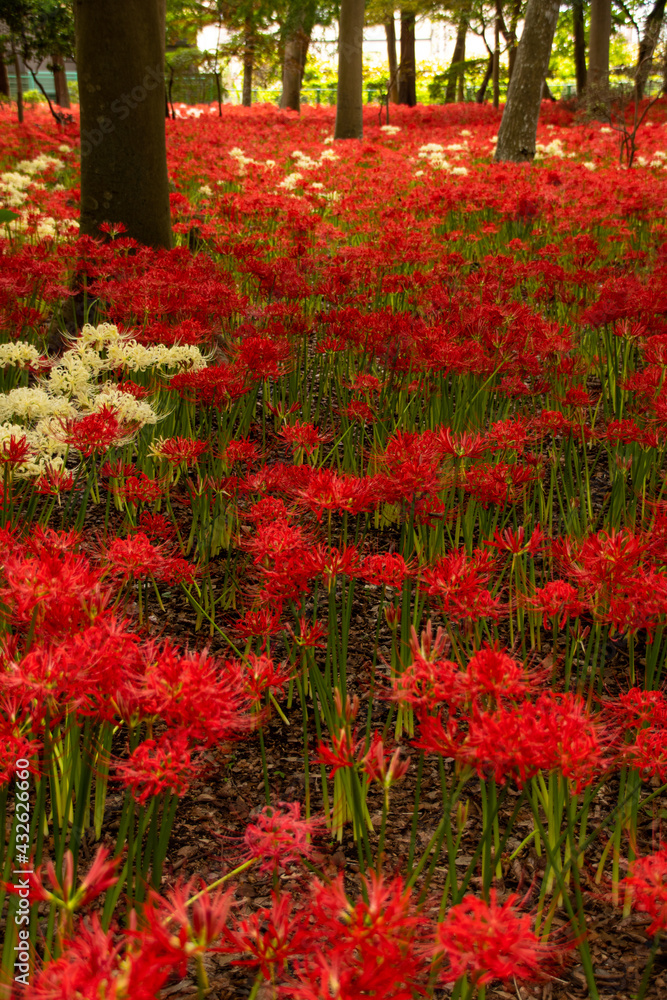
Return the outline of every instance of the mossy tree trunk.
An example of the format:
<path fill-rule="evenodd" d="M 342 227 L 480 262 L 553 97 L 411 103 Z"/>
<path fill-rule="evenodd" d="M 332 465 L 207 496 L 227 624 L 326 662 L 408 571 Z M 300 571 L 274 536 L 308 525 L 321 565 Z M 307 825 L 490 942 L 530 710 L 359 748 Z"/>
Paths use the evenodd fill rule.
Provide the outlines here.
<path fill-rule="evenodd" d="M 609 53 L 611 33 L 611 0 L 591 0 L 590 10 L 589 57 L 586 92 L 589 113 L 602 120 L 607 120 L 609 112 Z"/>
<path fill-rule="evenodd" d="M 396 35 L 394 18 L 393 13 L 384 23 L 387 46 L 389 77 L 388 94 L 390 103 L 398 104 L 398 64 L 396 46 Z"/>
<path fill-rule="evenodd" d="M 643 98 L 651 67 L 653 57 L 664 19 L 666 4 L 665 0 L 656 0 L 645 21 L 644 32 L 639 48 L 635 85 L 637 96 L 639 100 Z"/>
<path fill-rule="evenodd" d="M 163 10 L 160 0 L 74 0 L 77 61 L 81 116 L 81 207 L 80 230 L 83 235 L 101 236 L 101 223 L 123 223 L 130 237 L 147 246 L 162 247 L 171 246 L 171 231 L 165 133 L 165 109 Z"/>
<path fill-rule="evenodd" d="M 398 92 L 398 103 L 412 107 L 416 105 L 416 69 L 415 46 L 415 15 L 412 11 L 401 9 L 401 18 L 400 58 Z"/>
<path fill-rule="evenodd" d="M 575 70 L 577 97 L 582 97 L 586 87 L 587 79 L 586 54 L 585 24 L 584 17 L 584 0 L 573 0 L 572 10 L 573 22 L 573 51 Z"/>
<path fill-rule="evenodd" d="M 535 155 L 536 134 L 539 115 L 543 82 L 547 73 L 560 5 L 559 0 L 529 0 L 526 12 L 523 32 L 520 40 L 499 133 L 495 161 L 531 162 Z"/>
<path fill-rule="evenodd" d="M 361 139 L 363 135 L 363 77 L 362 68 L 364 14 L 365 0 L 341 0 L 339 25 L 337 103 L 334 139 Z"/>

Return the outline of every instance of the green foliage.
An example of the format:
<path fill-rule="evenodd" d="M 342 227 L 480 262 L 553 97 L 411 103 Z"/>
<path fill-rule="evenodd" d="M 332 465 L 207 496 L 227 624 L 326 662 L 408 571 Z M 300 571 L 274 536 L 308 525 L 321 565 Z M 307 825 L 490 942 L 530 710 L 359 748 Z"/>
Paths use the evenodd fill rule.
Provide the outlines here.
<path fill-rule="evenodd" d="M 26 105 L 47 104 L 47 98 L 37 89 L 24 91 L 23 100 Z"/>

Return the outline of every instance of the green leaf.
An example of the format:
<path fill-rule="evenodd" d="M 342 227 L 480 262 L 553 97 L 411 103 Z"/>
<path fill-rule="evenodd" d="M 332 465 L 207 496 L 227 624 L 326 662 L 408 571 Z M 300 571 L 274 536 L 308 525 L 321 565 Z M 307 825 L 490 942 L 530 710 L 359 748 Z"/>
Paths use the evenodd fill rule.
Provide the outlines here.
<path fill-rule="evenodd" d="M 0 209 L 0 223 L 9 223 L 18 218 L 19 218 L 18 213 L 13 212 L 7 209 Z"/>

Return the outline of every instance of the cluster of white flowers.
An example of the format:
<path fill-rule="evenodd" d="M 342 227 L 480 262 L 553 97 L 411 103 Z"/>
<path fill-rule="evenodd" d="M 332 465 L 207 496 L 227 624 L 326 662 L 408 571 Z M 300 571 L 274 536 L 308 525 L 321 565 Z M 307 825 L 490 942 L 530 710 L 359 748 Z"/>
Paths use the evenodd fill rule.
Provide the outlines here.
<path fill-rule="evenodd" d="M 0 174 L 0 201 L 9 208 L 19 207 L 25 203 L 28 198 L 28 190 L 30 186 L 42 188 L 46 186 L 35 179 L 36 175 L 42 173 L 51 167 L 58 170 L 63 169 L 65 165 L 61 160 L 43 153 L 32 160 L 23 160 L 16 164 L 14 170 Z"/>
<path fill-rule="evenodd" d="M 291 191 L 301 183 L 302 179 L 302 174 L 295 171 L 284 178 L 278 185 L 278 187 Z"/>
<path fill-rule="evenodd" d="M 385 133 L 389 135 L 393 135 L 401 131 L 400 126 L 394 126 L 387 124 L 389 125 L 384 125 L 380 126 L 380 130 Z"/>
<path fill-rule="evenodd" d="M 429 143 L 421 146 L 418 151 L 418 158 L 425 159 L 428 164 L 436 169 L 451 170 L 451 165 L 444 156 L 444 147 L 436 143 Z"/>
<path fill-rule="evenodd" d="M 22 368 L 31 366 L 36 367 L 39 365 L 41 358 L 39 351 L 32 345 L 24 341 L 15 341 L 11 343 L 0 344 L 0 368 L 13 367 L 18 367 Z"/>

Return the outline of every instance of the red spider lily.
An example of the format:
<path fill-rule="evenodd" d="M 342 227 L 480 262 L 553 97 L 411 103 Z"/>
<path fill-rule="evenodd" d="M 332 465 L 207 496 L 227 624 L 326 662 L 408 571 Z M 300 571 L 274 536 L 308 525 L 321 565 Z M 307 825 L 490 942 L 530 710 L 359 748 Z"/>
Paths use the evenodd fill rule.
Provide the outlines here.
<path fill-rule="evenodd" d="M 27 759 L 29 762 L 39 752 L 40 746 L 37 740 L 31 741 L 16 731 L 16 725 L 10 718 L 20 710 L 18 704 L 11 713 L 7 712 L 9 719 L 0 716 L 0 790 L 8 785 L 15 777 L 17 760 Z M 4 705 L 0 702 L 0 708 L 7 709 L 9 700 L 3 697 Z M 28 770 L 33 771 L 35 766 L 30 763 Z"/>
<path fill-rule="evenodd" d="M 277 667 L 271 658 L 250 653 L 243 662 L 242 671 L 242 681 L 244 690 L 252 705 L 257 709 L 261 707 L 267 693 L 280 691 L 289 681 L 292 675 L 291 666 L 285 661 Z"/>
<path fill-rule="evenodd" d="M 148 938 L 152 939 L 160 949 L 181 951 L 184 960 L 213 949 L 224 934 L 233 902 L 234 890 L 220 888 L 209 890 L 201 878 L 196 876 L 187 882 L 179 882 L 169 890 L 165 898 L 152 891 L 142 917 L 142 929 L 136 936 L 144 947 Z"/>
<path fill-rule="evenodd" d="M 114 538 L 104 555 L 104 564 L 114 576 L 127 580 L 149 577 L 171 584 L 185 582 L 192 582 L 197 573 L 197 568 L 181 557 L 167 555 L 163 546 L 154 546 L 143 532 L 139 531 L 126 539 Z"/>
<path fill-rule="evenodd" d="M 411 891 L 405 888 L 400 877 L 389 882 L 374 874 L 365 883 L 367 902 L 361 899 L 351 903 L 344 892 L 342 877 L 327 885 L 314 882 L 309 910 L 312 945 L 294 965 L 295 975 L 289 985 L 291 994 L 304 1000 L 325 996 L 343 1000 L 358 1000 L 369 995 L 386 1000 L 408 1000 L 415 990 L 422 992 L 427 972 L 423 946 L 423 923 L 411 899 Z"/>
<path fill-rule="evenodd" d="M 450 428 L 444 427 L 438 431 L 436 439 L 438 451 L 442 455 L 452 455 L 457 457 L 476 458 L 483 454 L 489 447 L 487 440 L 478 434 L 469 434 L 465 432 L 458 434 L 452 432 Z"/>
<path fill-rule="evenodd" d="M 215 366 L 210 366 L 198 371 L 179 372 L 170 380 L 170 388 L 183 398 L 202 406 L 212 406 L 217 409 L 224 410 L 236 399 L 250 390 L 246 382 L 245 369 L 233 364 L 222 364 Z"/>
<path fill-rule="evenodd" d="M 389 753 L 386 749 L 383 741 L 378 733 L 374 731 L 368 750 L 360 762 L 361 769 L 367 774 L 370 779 L 379 783 L 387 790 L 391 788 L 394 783 L 404 777 L 409 768 L 410 758 L 400 760 L 401 749 L 397 747 L 389 760 Z"/>
<path fill-rule="evenodd" d="M 375 482 L 348 475 L 339 475 L 328 468 L 309 472 L 307 485 L 299 487 L 293 492 L 302 504 L 313 512 L 319 522 L 326 511 L 347 511 L 352 514 L 372 509 L 377 501 Z"/>
<path fill-rule="evenodd" d="M 315 558 L 319 573 L 323 576 L 329 590 L 334 583 L 338 575 L 356 576 L 359 571 L 359 554 L 355 545 L 349 545 L 341 550 L 333 546 L 329 548 L 322 546 L 317 547 Z"/>
<path fill-rule="evenodd" d="M 536 588 L 535 593 L 522 599 L 526 606 L 532 610 L 542 613 L 542 626 L 547 629 L 551 629 L 551 621 L 556 620 L 560 629 L 569 618 L 578 618 L 586 606 L 579 598 L 577 589 L 562 580 L 555 580 L 548 583 L 542 588 Z"/>
<path fill-rule="evenodd" d="M 30 549 L 1 556 L 6 585 L 0 589 L 0 599 L 5 607 L 3 614 L 21 631 L 31 628 L 34 635 L 50 640 L 75 632 L 84 627 L 110 602 L 110 590 L 101 583 L 99 571 L 92 568 L 87 558 L 73 551 L 76 542 L 69 536 L 61 536 L 64 543 L 59 552 L 54 544 L 57 540 L 56 532 L 42 537 L 34 536 Z"/>
<path fill-rule="evenodd" d="M 150 799 L 168 790 L 179 797 L 185 795 L 190 785 L 199 772 L 200 767 L 192 761 L 192 754 L 189 737 L 183 732 L 165 733 L 157 741 L 152 739 L 146 740 L 137 747 L 126 761 L 117 762 L 114 769 L 116 777 L 125 787 L 130 789 L 135 799 L 141 806 Z"/>
<path fill-rule="evenodd" d="M 629 887 L 634 906 L 638 911 L 646 913 L 653 919 L 648 929 L 649 935 L 667 930 L 667 845 L 661 845 L 661 849 L 657 853 L 636 859 L 631 865 L 629 875 L 623 881 Z"/>
<path fill-rule="evenodd" d="M 166 459 L 173 467 L 182 464 L 188 466 L 197 462 L 203 453 L 207 451 L 209 446 L 207 442 L 184 437 L 174 437 L 154 442 L 151 451 L 156 457 Z"/>
<path fill-rule="evenodd" d="M 2 449 L 0 449 L 0 465 L 15 467 L 25 463 L 30 458 L 33 453 L 33 449 L 27 440 L 25 436 L 17 437 L 12 434 L 9 439 L 2 442 Z"/>
<path fill-rule="evenodd" d="M 138 522 L 138 530 L 142 531 L 151 541 L 164 542 L 171 542 L 176 535 L 176 528 L 172 521 L 164 515 L 160 514 L 153 514 L 147 511 L 143 511 L 140 516 Z"/>
<path fill-rule="evenodd" d="M 234 633 L 243 639 L 262 637 L 266 639 L 271 635 L 279 634 L 283 630 L 282 617 L 282 607 L 264 607 L 257 609 L 250 609 L 246 611 L 242 618 L 234 622 L 233 629 Z"/>
<path fill-rule="evenodd" d="M 536 475 L 531 469 L 515 464 L 511 465 L 501 462 L 494 465 L 479 465 L 466 470 L 464 487 L 485 508 L 491 505 L 501 506 L 516 503 L 524 493 L 528 484 L 535 481 Z"/>
<path fill-rule="evenodd" d="M 401 587 L 405 578 L 412 574 L 413 570 L 399 553 L 379 553 L 375 555 L 365 556 L 356 574 L 370 584 L 397 587 Z"/>
<path fill-rule="evenodd" d="M 24 990 L 24 995 L 31 1000 L 97 1000 L 102 996 L 111 1000 L 154 1000 L 174 970 L 179 970 L 181 977 L 187 971 L 186 959 L 179 951 L 166 947 L 158 947 L 145 932 L 136 934 L 136 945 L 130 944 L 127 938 L 119 941 L 117 928 L 113 926 L 107 931 L 102 929 L 98 914 L 93 914 L 89 921 L 79 922 L 72 937 L 64 942 L 60 958 L 50 960 L 36 975 L 35 980 Z"/>
<path fill-rule="evenodd" d="M 352 400 L 346 408 L 345 412 L 349 420 L 363 422 L 370 422 L 375 419 L 375 415 L 371 407 L 364 400 Z"/>
<path fill-rule="evenodd" d="M 347 728 L 343 727 L 338 733 L 331 736 L 331 748 L 322 742 L 318 746 L 318 757 L 313 761 L 332 768 L 328 776 L 331 781 L 338 770 L 355 767 L 360 752 L 365 746 L 365 739 L 356 739 L 356 736 L 351 735 Z"/>
<path fill-rule="evenodd" d="M 234 960 L 234 964 L 256 967 L 267 981 L 274 981 L 277 973 L 283 973 L 289 960 L 301 951 L 304 943 L 304 919 L 302 913 L 292 914 L 293 900 L 286 894 L 279 895 L 274 892 L 272 897 L 272 905 L 260 909 L 248 917 L 238 921 L 233 929 L 229 928 L 225 931 L 226 950 L 247 954 L 252 957 Z"/>
<path fill-rule="evenodd" d="M 138 476 L 129 475 L 113 487 L 113 493 L 122 500 L 132 503 L 151 503 L 163 496 L 163 487 L 159 482 L 146 476 L 142 471 Z"/>
<path fill-rule="evenodd" d="M 72 446 L 87 457 L 95 453 L 104 453 L 112 447 L 125 443 L 132 435 L 135 429 L 132 425 L 123 423 L 114 409 L 105 404 L 99 411 L 82 417 L 61 420 L 63 442 Z"/>
<path fill-rule="evenodd" d="M 326 441 L 326 436 L 321 434 L 314 425 L 306 422 L 302 422 L 297 419 L 292 425 L 285 425 L 279 432 L 279 436 L 292 445 L 295 452 L 301 451 L 305 452 L 308 456 L 312 456 L 322 442 Z"/>
<path fill-rule="evenodd" d="M 250 726 L 246 700 L 243 694 L 241 672 L 236 660 L 219 661 L 209 656 L 206 651 L 184 653 L 167 641 L 162 647 L 149 643 L 141 651 L 143 663 L 141 671 L 126 680 L 118 695 L 120 712 L 128 721 L 159 716 L 169 725 L 187 732 L 192 740 L 201 740 L 209 743 L 231 739 L 248 730 Z"/>
<path fill-rule="evenodd" d="M 244 438 L 230 441 L 219 457 L 223 459 L 230 465 L 237 463 L 244 463 L 248 466 L 258 459 L 260 455 L 259 449 L 256 443 Z"/>
<path fill-rule="evenodd" d="M 323 649 L 327 647 L 320 641 L 327 636 L 327 631 L 321 626 L 319 622 L 309 623 L 306 621 L 305 616 L 298 617 L 299 630 L 299 634 L 295 633 L 292 627 L 288 623 L 285 627 L 285 631 L 291 636 L 293 641 L 299 646 L 303 648 L 318 648 Z"/>
<path fill-rule="evenodd" d="M 620 693 L 616 699 L 605 701 L 603 706 L 606 715 L 617 721 L 624 731 L 630 728 L 641 728 L 645 724 L 667 726 L 667 696 L 661 691 L 650 690 L 646 692 L 640 688 L 634 687 L 625 692 Z"/>
<path fill-rule="evenodd" d="M 434 955 L 445 959 L 446 965 L 441 971 L 441 978 L 446 982 L 453 982 L 467 974 L 475 986 L 482 986 L 497 978 L 507 982 L 512 980 L 533 981 L 543 978 L 548 961 L 553 955 L 553 946 L 538 939 L 532 928 L 530 916 L 516 910 L 515 903 L 517 897 L 512 895 L 503 903 L 498 903 L 496 891 L 491 888 L 489 902 L 469 894 L 449 910 L 446 917 L 437 927 Z"/>
<path fill-rule="evenodd" d="M 507 653 L 485 645 L 469 660 L 466 670 L 460 673 L 459 686 L 462 694 L 471 701 L 478 699 L 491 699 L 495 704 L 503 699 L 516 700 L 525 698 L 533 689 L 533 680 L 527 676 L 522 665 L 513 660 Z"/>
<path fill-rule="evenodd" d="M 525 527 L 521 526 L 516 532 L 509 528 L 502 531 L 496 529 L 493 540 L 485 540 L 485 544 L 498 550 L 508 552 L 515 556 L 526 554 L 534 555 L 543 549 L 545 537 L 539 525 L 535 526 L 528 540 L 525 535 Z"/>
<path fill-rule="evenodd" d="M 317 819 L 301 819 L 301 803 L 279 803 L 278 807 L 266 806 L 246 829 L 244 835 L 244 842 L 248 858 L 261 860 L 260 871 L 275 871 L 289 863 L 312 858 L 313 850 L 310 842 L 313 835 L 321 825 Z"/>
<path fill-rule="evenodd" d="M 74 482 L 74 474 L 63 468 L 58 469 L 52 466 L 47 464 L 44 472 L 37 480 L 35 484 L 35 491 L 43 495 L 58 496 L 63 492 L 68 492 L 73 488 Z"/>
<path fill-rule="evenodd" d="M 68 850 L 64 855 L 61 880 L 57 876 L 53 862 L 49 860 L 46 865 L 46 875 L 51 886 L 50 890 L 44 885 L 41 864 L 28 876 L 31 894 L 37 900 L 53 903 L 71 914 L 83 908 L 117 882 L 117 871 L 121 857 L 109 858 L 109 850 L 100 846 L 90 867 L 77 888 L 74 887 L 74 864 L 72 852 Z M 13 887 L 7 886 L 11 892 Z"/>
<path fill-rule="evenodd" d="M 457 704 L 461 701 L 460 680 L 460 671 L 457 664 L 448 660 L 429 660 L 418 654 L 409 665 L 393 679 L 391 691 L 386 697 L 399 703 L 426 711 L 430 710 L 437 711 L 438 705 L 445 704 L 452 706 Z"/>
<path fill-rule="evenodd" d="M 633 742 L 621 748 L 621 755 L 623 760 L 632 767 L 640 771 L 645 781 L 655 777 L 662 784 L 667 782 L 667 723 L 650 728 L 642 729 L 637 732 Z"/>
<path fill-rule="evenodd" d="M 420 579 L 429 595 L 436 597 L 444 615 L 455 622 L 468 620 L 474 621 L 484 617 L 497 617 L 500 607 L 499 598 L 494 598 L 484 584 L 489 580 L 491 567 L 488 552 L 476 550 L 470 558 L 463 549 L 442 557 L 434 564 L 423 569 L 420 574 Z"/>

